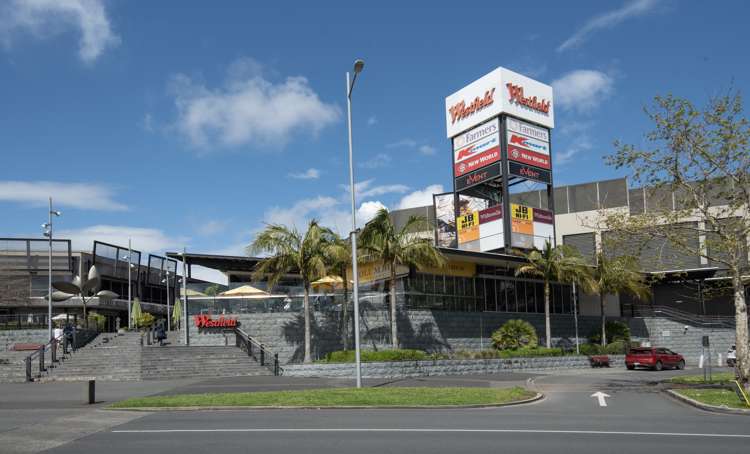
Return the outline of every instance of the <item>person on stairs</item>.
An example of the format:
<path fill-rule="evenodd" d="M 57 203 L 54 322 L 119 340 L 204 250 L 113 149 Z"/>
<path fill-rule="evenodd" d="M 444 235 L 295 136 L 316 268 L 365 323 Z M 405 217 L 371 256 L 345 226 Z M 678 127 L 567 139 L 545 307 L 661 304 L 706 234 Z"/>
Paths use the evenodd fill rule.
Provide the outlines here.
<path fill-rule="evenodd" d="M 163 323 L 159 323 L 157 327 L 156 336 L 160 346 L 164 346 L 164 341 L 167 337 L 166 331 L 165 331 Z"/>

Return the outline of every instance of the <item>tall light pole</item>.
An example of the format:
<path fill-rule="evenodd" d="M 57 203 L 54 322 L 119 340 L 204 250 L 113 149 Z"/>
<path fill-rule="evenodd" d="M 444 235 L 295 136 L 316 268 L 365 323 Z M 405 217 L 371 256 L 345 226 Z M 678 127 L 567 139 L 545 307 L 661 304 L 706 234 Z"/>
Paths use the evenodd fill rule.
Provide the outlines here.
<path fill-rule="evenodd" d="M 128 253 L 127 257 L 128 263 L 128 330 L 132 329 L 132 318 L 131 314 L 132 300 L 132 275 L 131 277 L 132 269 L 132 249 L 131 240 L 129 237 L 128 242 Z"/>
<path fill-rule="evenodd" d="M 53 215 L 59 217 L 63 213 L 52 209 L 52 199 L 50 196 L 49 199 L 48 222 L 43 224 L 44 232 L 44 236 L 48 237 L 48 336 L 50 341 L 53 341 L 52 315 L 52 294 L 53 290 L 52 285 L 52 268 L 53 234 L 52 217 Z"/>
<path fill-rule="evenodd" d="M 187 283 L 187 279 L 186 248 L 183 248 L 182 256 L 183 268 L 182 284 L 183 296 L 183 317 L 184 345 L 187 346 L 189 345 L 189 335 L 188 331 L 189 327 L 188 318 L 188 306 Z"/>
<path fill-rule="evenodd" d="M 354 315 L 355 357 L 356 379 L 356 387 L 361 389 L 360 331 L 358 289 L 357 246 L 355 188 L 353 170 L 352 120 L 351 105 L 351 100 L 352 92 L 357 76 L 362 70 L 364 66 L 364 61 L 358 58 L 354 64 L 354 75 L 350 83 L 350 73 L 346 72 L 346 86 L 347 102 L 348 124 L 349 166 L 350 192 L 351 194 L 351 207 L 352 229 L 350 236 L 351 240 L 352 256 L 353 292 Z"/>
<path fill-rule="evenodd" d="M 167 302 L 167 331 L 170 331 L 170 295 L 169 288 L 170 284 L 169 277 L 169 271 L 170 270 L 166 269 L 166 276 L 163 282 L 167 283 L 166 284 Z"/>

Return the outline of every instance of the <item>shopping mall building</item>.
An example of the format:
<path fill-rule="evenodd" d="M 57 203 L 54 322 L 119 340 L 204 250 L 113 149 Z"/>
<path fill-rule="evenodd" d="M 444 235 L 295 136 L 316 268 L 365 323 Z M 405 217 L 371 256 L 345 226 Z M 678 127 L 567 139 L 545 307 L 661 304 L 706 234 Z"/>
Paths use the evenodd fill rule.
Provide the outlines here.
<path fill-rule="evenodd" d="M 596 253 L 607 246 L 608 233 L 597 230 L 597 220 L 609 212 L 636 214 L 658 210 L 679 210 L 680 199 L 674 193 L 631 186 L 626 178 L 554 187 L 551 156 L 554 107 L 551 87 L 500 67 L 446 98 L 446 130 L 452 152 L 452 192 L 434 195 L 432 205 L 391 212 L 394 223 L 401 227 L 412 214 L 426 217 L 432 228 L 419 234 L 434 240 L 449 263 L 438 270 L 401 267 L 397 270 L 397 306 L 403 311 L 527 315 L 543 313 L 543 282 L 515 274 L 525 260 L 520 252 L 547 243 L 572 245 L 593 264 Z M 111 301 L 90 300 L 90 307 L 107 316 L 111 328 L 117 319 L 126 320 L 128 287 L 132 298 L 139 298 L 145 311 L 165 315 L 167 300 L 181 294 L 178 278 L 184 268 L 189 289 L 186 299 L 189 315 L 205 313 L 243 314 L 300 312 L 302 289 L 299 277 L 291 273 L 271 290 L 251 277 L 261 258 L 193 253 L 167 253 L 165 257 L 151 255 L 146 259 L 122 246 L 95 242 L 91 251 L 70 252 L 70 242 L 63 239 L 55 241 L 53 279 L 71 281 L 96 265 L 102 280 L 101 287 L 119 295 Z M 653 291 L 648 301 L 635 301 L 627 295 L 607 295 L 606 314 L 615 317 L 633 317 L 654 312 L 654 307 L 666 307 L 679 312 L 705 316 L 734 314 L 729 294 L 721 290 L 726 282 L 725 270 L 702 257 L 685 254 L 671 244 L 652 240 L 643 248 L 636 247 L 637 238 L 627 252 L 637 252 Z M 0 242 L 0 315 L 45 314 L 48 275 L 45 239 L 5 239 Z M 599 297 L 574 292 L 569 285 L 552 283 L 551 314 L 564 318 L 575 312 L 583 316 L 600 315 Z M 364 309 L 378 310 L 388 305 L 388 271 L 378 262 L 359 266 L 360 293 Z M 314 287 L 313 308 L 320 312 L 341 312 L 347 308 L 348 290 L 338 285 Z M 220 271 L 226 275 L 228 286 L 215 287 L 192 276 L 196 265 Z M 81 301 L 75 298 L 54 304 L 55 313 L 80 313 Z M 264 293 L 223 292 L 248 284 Z M 706 241 L 696 231 L 687 241 L 696 245 Z M 718 206 L 725 202 L 712 200 Z"/>

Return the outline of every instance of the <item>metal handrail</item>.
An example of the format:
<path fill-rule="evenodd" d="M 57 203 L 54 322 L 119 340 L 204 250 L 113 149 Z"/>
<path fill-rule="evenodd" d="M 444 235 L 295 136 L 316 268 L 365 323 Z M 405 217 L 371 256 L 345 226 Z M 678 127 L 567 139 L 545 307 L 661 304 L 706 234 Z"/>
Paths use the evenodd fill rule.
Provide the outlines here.
<path fill-rule="evenodd" d="M 636 305 L 634 309 L 637 316 L 661 316 L 697 326 L 708 327 L 734 328 L 735 324 L 735 318 L 731 316 L 705 315 L 694 314 L 667 306 Z"/>
<path fill-rule="evenodd" d="M 269 350 L 260 342 L 255 339 L 239 328 L 235 328 L 236 342 L 236 346 L 247 353 L 251 357 L 257 361 L 261 365 L 269 368 L 273 372 L 274 376 L 282 375 L 283 371 L 279 364 L 278 353 L 274 353 Z M 269 362 L 265 359 L 269 356 L 273 358 L 273 362 Z"/>
<path fill-rule="evenodd" d="M 45 363 L 45 354 L 48 349 L 51 353 L 51 358 L 50 367 L 54 367 L 60 360 L 57 355 L 58 345 L 62 344 L 63 352 L 61 360 L 64 360 L 69 353 L 68 346 L 68 340 L 64 333 L 56 338 L 54 338 L 34 352 L 27 356 L 24 360 L 26 379 L 27 383 L 34 380 L 33 373 L 33 367 L 32 365 L 35 358 L 38 358 L 38 373 L 36 377 L 40 378 L 43 372 L 47 372 L 47 367 Z"/>

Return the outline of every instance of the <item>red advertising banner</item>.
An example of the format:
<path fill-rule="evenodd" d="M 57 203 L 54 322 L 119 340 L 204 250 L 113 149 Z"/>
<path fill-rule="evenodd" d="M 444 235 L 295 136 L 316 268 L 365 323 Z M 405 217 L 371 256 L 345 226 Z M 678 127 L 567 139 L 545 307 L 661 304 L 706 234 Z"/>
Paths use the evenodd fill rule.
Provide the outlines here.
<path fill-rule="evenodd" d="M 554 224 L 554 216 L 552 211 L 544 210 L 537 208 L 533 208 L 533 222 L 543 223 L 548 224 Z"/>
<path fill-rule="evenodd" d="M 454 164 L 455 177 L 458 177 L 493 163 L 500 161 L 501 157 L 500 152 L 500 147 L 498 146 L 483 152 L 473 157 Z"/>
<path fill-rule="evenodd" d="M 508 159 L 514 161 L 546 169 L 550 169 L 551 167 L 549 156 L 524 149 L 514 145 L 508 144 Z"/>

